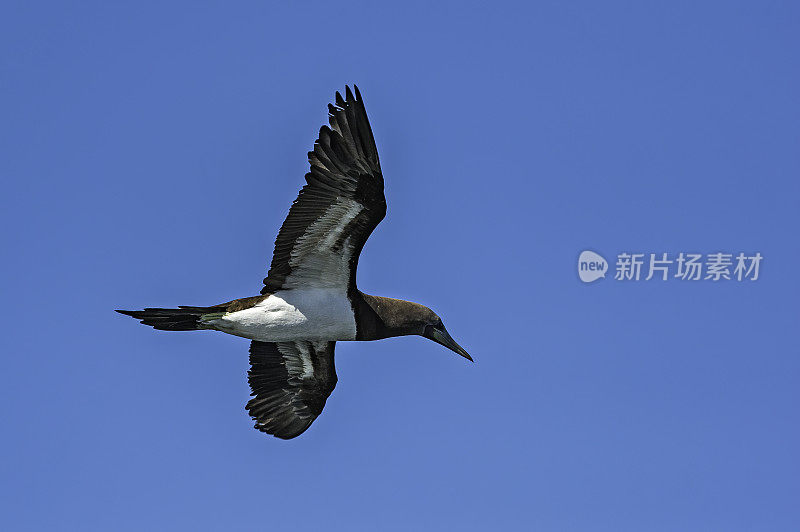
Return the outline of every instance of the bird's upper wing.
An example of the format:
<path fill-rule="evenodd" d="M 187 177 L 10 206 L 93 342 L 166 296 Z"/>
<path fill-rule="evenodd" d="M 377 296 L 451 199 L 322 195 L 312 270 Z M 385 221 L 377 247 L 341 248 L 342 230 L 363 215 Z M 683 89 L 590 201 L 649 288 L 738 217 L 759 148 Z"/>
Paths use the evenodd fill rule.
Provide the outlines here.
<path fill-rule="evenodd" d="M 334 364 L 334 352 L 335 342 L 284 342 L 276 343 L 252 341 L 250 349 L 251 368 L 247 374 L 253 397 L 245 407 L 256 422 L 255 428 L 283 439 L 291 439 L 303 433 L 321 412 L 337 381 Z"/>
<path fill-rule="evenodd" d="M 346 98 L 336 93 L 335 105 L 328 105 L 330 127 L 322 126 L 313 150 L 309 153 L 310 171 L 305 177 L 307 182 L 292 205 L 277 237 L 272 261 L 262 294 L 271 293 L 281 289 L 308 287 L 331 288 L 354 288 L 358 257 L 367 238 L 386 214 L 383 180 L 375 142 L 358 88 L 354 86 L 355 96 L 346 86 Z"/>

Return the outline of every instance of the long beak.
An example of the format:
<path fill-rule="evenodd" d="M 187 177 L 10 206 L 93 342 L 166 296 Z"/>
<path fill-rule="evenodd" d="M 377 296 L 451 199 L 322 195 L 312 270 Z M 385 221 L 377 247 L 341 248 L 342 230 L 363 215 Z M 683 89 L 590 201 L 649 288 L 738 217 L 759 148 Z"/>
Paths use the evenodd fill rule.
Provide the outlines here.
<path fill-rule="evenodd" d="M 474 361 L 467 351 L 455 342 L 446 330 L 442 330 L 431 328 L 428 338 L 453 351 L 472 362 Z"/>

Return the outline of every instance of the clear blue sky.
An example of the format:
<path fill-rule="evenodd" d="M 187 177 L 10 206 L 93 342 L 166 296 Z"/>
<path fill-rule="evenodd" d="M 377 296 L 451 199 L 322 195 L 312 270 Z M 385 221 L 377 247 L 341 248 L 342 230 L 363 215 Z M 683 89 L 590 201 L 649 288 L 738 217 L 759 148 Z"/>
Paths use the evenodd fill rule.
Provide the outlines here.
<path fill-rule="evenodd" d="M 13 2 L 5 2 L 0 18 L 0 173 L 2 177 L 2 320 L 0 528 L 108 530 L 797 530 L 800 525 L 799 325 L 800 121 L 800 9 L 790 2 L 490 2 L 317 3 L 300 8 L 285 2 Z M 338 385 L 322 415 L 304 436 L 286 443 L 254 431 L 245 410 L 248 341 L 216 333 L 161 333 L 112 312 L 116 308 L 211 304 L 259 292 L 278 228 L 303 181 L 309 150 L 335 91 L 349 82 L 360 85 L 381 153 L 389 212 L 362 254 L 358 285 L 367 292 L 429 304 L 476 359 L 474 365 L 420 337 L 337 347 Z M 765 258 L 756 283 L 578 281 L 575 259 L 586 248 L 607 256 L 628 252 L 760 252 Z"/>

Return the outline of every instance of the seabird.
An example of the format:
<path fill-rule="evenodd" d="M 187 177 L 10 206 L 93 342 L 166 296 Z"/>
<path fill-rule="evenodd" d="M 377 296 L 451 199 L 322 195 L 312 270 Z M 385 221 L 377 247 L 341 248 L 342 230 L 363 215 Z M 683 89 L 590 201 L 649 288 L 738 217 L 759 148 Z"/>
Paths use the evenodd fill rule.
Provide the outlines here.
<path fill-rule="evenodd" d="M 305 175 L 306 183 L 293 203 L 276 239 L 272 261 L 261 294 L 207 307 L 181 306 L 177 309 L 149 308 L 140 311 L 116 310 L 158 330 L 175 331 L 214 330 L 251 339 L 248 379 L 253 398 L 245 405 L 258 430 L 283 439 L 291 439 L 303 433 L 320 413 L 338 381 L 333 361 L 336 341 L 367 341 L 407 335 L 419 335 L 438 343 L 471 361 L 470 355 L 452 339 L 439 316 L 427 307 L 413 302 L 364 294 L 356 287 L 356 271 L 360 253 L 368 237 L 386 214 L 384 183 L 375 142 L 359 90 L 354 85 L 354 94 L 347 85 L 344 98 L 337 91 L 334 104 L 328 104 L 330 126 L 322 126 L 312 151 L 308 153 L 310 171 Z"/>

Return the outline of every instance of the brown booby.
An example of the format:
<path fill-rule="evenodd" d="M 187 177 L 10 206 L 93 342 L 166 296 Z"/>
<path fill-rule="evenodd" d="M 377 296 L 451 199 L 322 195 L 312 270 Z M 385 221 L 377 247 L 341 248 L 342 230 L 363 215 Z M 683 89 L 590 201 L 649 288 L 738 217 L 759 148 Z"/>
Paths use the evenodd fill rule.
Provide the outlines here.
<path fill-rule="evenodd" d="M 347 86 L 344 99 L 337 91 L 334 104 L 328 104 L 330 126 L 322 126 L 312 152 L 307 153 L 311 170 L 304 176 L 307 182 L 292 205 L 276 239 L 272 261 L 261 294 L 207 307 L 181 306 L 177 309 L 149 308 L 140 311 L 116 310 L 156 329 L 171 331 L 214 330 L 251 339 L 248 379 L 253 397 L 245 406 L 259 430 L 287 440 L 304 432 L 321 412 L 337 381 L 334 365 L 335 341 L 366 341 L 406 335 L 420 335 L 444 346 L 471 361 L 470 355 L 451 338 L 438 315 L 425 306 L 412 302 L 364 294 L 356 287 L 356 271 L 360 253 L 367 239 L 386 214 L 384 183 L 375 142 L 359 90 L 354 86 L 355 95 Z"/>

